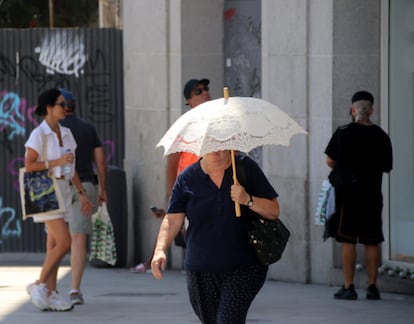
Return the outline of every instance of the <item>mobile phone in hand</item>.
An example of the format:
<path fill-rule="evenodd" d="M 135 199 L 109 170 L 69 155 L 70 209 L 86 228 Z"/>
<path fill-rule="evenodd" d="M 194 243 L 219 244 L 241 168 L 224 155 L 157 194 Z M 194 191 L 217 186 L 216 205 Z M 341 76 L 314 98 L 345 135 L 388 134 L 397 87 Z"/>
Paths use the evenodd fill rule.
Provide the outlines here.
<path fill-rule="evenodd" d="M 160 218 L 164 217 L 165 215 L 165 211 L 162 209 L 160 209 L 155 206 L 151 206 L 150 208 L 153 213 L 155 217 Z"/>
<path fill-rule="evenodd" d="M 155 206 L 151 206 L 150 209 L 152 212 L 156 213 L 160 211 L 160 209 Z"/>

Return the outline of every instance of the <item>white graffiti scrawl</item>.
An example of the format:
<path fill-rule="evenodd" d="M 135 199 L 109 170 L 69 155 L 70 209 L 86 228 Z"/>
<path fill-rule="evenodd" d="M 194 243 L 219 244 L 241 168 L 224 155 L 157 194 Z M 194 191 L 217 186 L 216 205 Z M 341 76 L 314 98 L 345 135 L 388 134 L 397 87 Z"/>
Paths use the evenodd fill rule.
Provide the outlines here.
<path fill-rule="evenodd" d="M 39 54 L 39 62 L 46 67 L 46 72 L 50 74 L 59 73 L 69 75 L 74 75 L 78 78 L 82 68 L 86 62 L 87 56 L 85 53 L 85 47 L 82 35 L 77 35 L 75 31 L 57 31 L 46 36 L 41 42 L 40 47 L 35 47 L 35 52 Z"/>

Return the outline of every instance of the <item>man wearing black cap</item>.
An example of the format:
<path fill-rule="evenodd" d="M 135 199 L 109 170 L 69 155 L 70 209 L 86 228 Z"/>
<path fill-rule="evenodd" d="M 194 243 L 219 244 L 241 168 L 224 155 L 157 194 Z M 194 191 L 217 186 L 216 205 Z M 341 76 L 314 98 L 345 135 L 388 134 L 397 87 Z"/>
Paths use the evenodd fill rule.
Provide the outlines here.
<path fill-rule="evenodd" d="M 182 152 L 178 153 L 174 153 L 167 156 L 167 192 L 169 196 L 173 186 L 179 173 L 185 169 L 188 166 L 192 164 L 198 160 L 197 156 L 191 153 L 187 152 Z M 208 84 L 211 82 L 207 79 L 191 79 L 185 84 L 183 92 L 185 99 L 187 100 L 186 105 L 189 105 L 192 109 L 203 103 L 211 100 Z"/>
<path fill-rule="evenodd" d="M 187 101 L 186 105 L 192 106 L 190 107 L 193 108 L 204 102 L 211 100 L 208 84 L 211 82 L 207 79 L 203 79 L 199 80 L 195 79 L 191 79 L 185 84 L 183 92 L 184 96 Z"/>
<path fill-rule="evenodd" d="M 178 175 L 187 167 L 197 161 L 199 157 L 192 153 L 188 152 L 180 152 L 167 155 L 167 192 L 169 197 L 170 195 L 174 184 Z M 190 79 L 185 85 L 183 91 L 184 98 L 186 99 L 186 104 L 193 108 L 207 101 L 211 100 L 208 84 L 211 82 L 207 79 Z M 142 262 L 131 268 L 131 271 L 135 273 L 143 273 L 150 269 L 150 265 L 151 259 L 146 262 Z M 182 232 L 180 232 L 175 241 L 177 245 L 185 247 L 185 244 Z M 165 215 L 165 210 L 161 209 L 153 210 L 154 215 L 158 218 L 163 218 Z"/>
<path fill-rule="evenodd" d="M 80 118 L 75 115 L 75 98 L 71 92 L 65 89 L 60 90 L 65 99 L 66 105 L 65 111 L 66 117 L 61 122 L 61 124 L 71 129 L 77 144 L 76 153 L 76 168 L 83 186 L 85 192 L 88 197 L 95 205 L 94 213 L 96 211 L 97 205 L 107 201 L 106 184 L 106 171 L 107 169 L 104 150 L 95 128 L 92 124 Z M 92 233 L 92 224 L 91 217 L 84 217 L 81 212 L 77 196 L 74 194 L 72 203 L 73 211 L 73 219 L 69 224 L 72 241 L 70 258 L 71 268 L 71 286 L 70 297 L 72 305 L 83 304 L 84 300 L 80 288 L 81 282 L 86 262 L 86 252 L 87 236 Z M 94 174 L 94 162 L 98 175 Z"/>
<path fill-rule="evenodd" d="M 338 128 L 333 135 L 325 151 L 328 166 L 332 168 L 329 178 L 335 189 L 336 199 L 336 213 L 332 218 L 332 228 L 331 235 L 342 244 L 342 256 L 344 280 L 344 286 L 334 295 L 334 299 L 356 300 L 358 296 L 353 282 L 355 273 L 356 251 L 356 243 L 365 245 L 365 261 L 368 277 L 368 286 L 365 297 L 370 300 L 380 299 L 380 294 L 376 285 L 380 255 L 380 245 L 384 239 L 382 229 L 382 211 L 383 201 L 381 189 L 383 173 L 392 171 L 392 148 L 389 136 L 378 126 L 372 123 L 370 117 L 373 112 L 374 97 L 368 91 L 360 91 L 353 94 L 351 113 L 353 122 L 349 124 Z"/>

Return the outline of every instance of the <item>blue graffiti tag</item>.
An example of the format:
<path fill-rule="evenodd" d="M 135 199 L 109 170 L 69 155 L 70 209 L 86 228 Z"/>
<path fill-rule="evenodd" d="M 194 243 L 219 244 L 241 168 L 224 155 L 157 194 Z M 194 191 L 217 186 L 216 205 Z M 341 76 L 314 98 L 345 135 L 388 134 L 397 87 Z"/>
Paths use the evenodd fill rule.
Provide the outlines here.
<path fill-rule="evenodd" d="M 9 207 L 2 208 L 2 204 L 3 202 L 1 196 L 0 198 L 0 220 L 2 219 L 3 215 L 9 214 L 9 217 L 4 216 L 5 220 L 1 233 L 0 244 L 2 244 L 4 239 L 15 236 L 13 237 L 21 238 L 22 231 L 21 228 L 21 224 L 20 220 L 16 219 L 16 213 L 14 209 Z M 15 229 L 12 229 L 12 223 L 15 222 Z"/>
<path fill-rule="evenodd" d="M 15 135 L 25 136 L 27 130 L 21 125 L 24 125 L 25 117 L 19 112 L 20 102 L 21 102 L 19 96 L 15 93 L 9 92 L 4 95 L 0 102 L 0 133 L 7 127 L 12 129 L 8 137 L 9 140 L 12 140 Z"/>

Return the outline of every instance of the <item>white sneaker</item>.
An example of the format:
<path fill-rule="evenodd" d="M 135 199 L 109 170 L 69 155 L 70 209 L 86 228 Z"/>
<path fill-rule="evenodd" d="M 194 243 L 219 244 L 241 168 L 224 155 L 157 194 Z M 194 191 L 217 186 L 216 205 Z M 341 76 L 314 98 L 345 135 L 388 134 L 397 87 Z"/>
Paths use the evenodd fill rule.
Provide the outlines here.
<path fill-rule="evenodd" d="M 55 291 L 53 291 L 49 297 L 48 300 L 49 304 L 48 305 L 48 309 L 51 311 L 68 311 L 73 309 L 73 305 L 68 301 L 66 300 Z"/>
<path fill-rule="evenodd" d="M 31 300 L 34 305 L 41 310 L 45 310 L 47 309 L 49 304 L 48 299 L 48 291 L 47 286 L 43 283 L 41 283 L 37 285 L 35 284 L 33 285 L 31 291 L 29 290 L 31 289 L 27 289 L 28 293 L 30 292 L 31 294 Z"/>
<path fill-rule="evenodd" d="M 34 282 L 29 284 L 26 286 L 26 291 L 29 296 L 30 296 L 32 291 L 35 284 Z"/>

